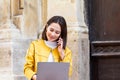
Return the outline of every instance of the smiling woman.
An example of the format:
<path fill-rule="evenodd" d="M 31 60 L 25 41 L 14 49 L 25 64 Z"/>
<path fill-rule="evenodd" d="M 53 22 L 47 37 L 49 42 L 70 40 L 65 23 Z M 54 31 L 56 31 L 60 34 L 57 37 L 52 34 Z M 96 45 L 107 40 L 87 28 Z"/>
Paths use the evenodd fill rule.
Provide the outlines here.
<path fill-rule="evenodd" d="M 42 39 L 47 40 L 48 40 L 48 38 L 46 34 L 47 30 L 47 28 L 48 28 L 52 25 L 54 24 L 54 27 L 58 30 L 57 28 L 59 27 L 59 31 L 61 31 L 60 34 L 60 35 L 56 41 L 59 39 L 60 36 L 63 40 L 63 48 L 65 49 L 67 38 L 67 25 L 65 19 L 61 16 L 54 16 L 47 21 L 49 22 L 47 22 L 42 34 Z M 55 27 L 56 26 L 58 27 Z"/>
<path fill-rule="evenodd" d="M 60 35 L 61 31 L 61 28 L 59 24 L 57 23 L 52 23 L 47 27 L 46 34 L 48 41 L 53 41 L 57 40 Z"/>
<path fill-rule="evenodd" d="M 26 55 L 26 62 L 24 66 L 24 73 L 29 80 L 36 80 L 37 78 L 37 66 L 38 62 L 68 62 L 70 63 L 69 72 L 69 76 L 71 76 L 72 72 L 72 53 L 70 49 L 66 46 L 67 40 L 67 25 L 65 19 L 61 16 L 52 16 L 54 17 L 50 18 L 46 24 L 46 25 L 42 33 L 42 38 L 38 40 L 36 40 L 31 43 Z"/>

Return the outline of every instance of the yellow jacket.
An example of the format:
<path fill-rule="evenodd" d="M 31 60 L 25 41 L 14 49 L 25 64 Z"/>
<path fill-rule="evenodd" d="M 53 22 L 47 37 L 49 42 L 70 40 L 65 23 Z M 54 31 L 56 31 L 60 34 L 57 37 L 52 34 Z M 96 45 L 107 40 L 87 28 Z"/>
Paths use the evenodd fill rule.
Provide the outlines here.
<path fill-rule="evenodd" d="M 69 62 L 70 64 L 69 72 L 69 76 L 71 76 L 72 72 L 72 54 L 71 50 L 66 47 L 64 51 L 65 55 L 64 59 L 62 60 L 61 60 L 57 47 L 54 49 L 49 48 L 51 47 L 46 46 L 45 42 L 43 41 L 45 40 L 39 39 L 41 40 L 36 40 L 31 43 L 26 55 L 26 62 L 24 66 L 24 73 L 26 77 L 30 80 L 31 80 L 32 77 L 35 73 L 36 75 L 37 69 L 37 62 L 47 62 L 48 61 L 48 57 L 51 51 L 55 62 Z"/>

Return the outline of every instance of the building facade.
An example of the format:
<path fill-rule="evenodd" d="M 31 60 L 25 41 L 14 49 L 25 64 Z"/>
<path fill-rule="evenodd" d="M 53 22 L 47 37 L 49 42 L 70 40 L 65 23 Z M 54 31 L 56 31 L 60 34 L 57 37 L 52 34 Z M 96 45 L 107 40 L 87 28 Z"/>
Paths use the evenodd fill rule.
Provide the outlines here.
<path fill-rule="evenodd" d="M 89 48 L 88 31 L 88 27 L 85 22 L 86 18 L 84 17 L 86 16 L 85 9 L 85 1 L 83 0 L 0 0 L 0 10 L 1 8 L 0 15 L 0 63 L 1 63 L 0 68 L 0 80 L 27 80 L 24 75 L 23 72 L 23 66 L 25 62 L 25 57 L 27 49 L 29 45 L 29 44 L 32 40 L 39 39 L 42 31 L 47 20 L 51 17 L 55 15 L 60 15 L 64 17 L 66 19 L 68 27 L 68 44 L 67 42 L 68 47 L 72 50 L 73 54 L 73 74 L 71 80 L 89 80 Z"/>

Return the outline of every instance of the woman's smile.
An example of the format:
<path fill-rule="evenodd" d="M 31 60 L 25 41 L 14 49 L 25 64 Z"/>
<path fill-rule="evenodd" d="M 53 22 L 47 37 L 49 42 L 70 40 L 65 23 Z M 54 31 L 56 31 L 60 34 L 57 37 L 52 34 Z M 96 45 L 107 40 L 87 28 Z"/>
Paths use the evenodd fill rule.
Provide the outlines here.
<path fill-rule="evenodd" d="M 47 27 L 47 28 L 46 34 L 48 41 L 54 41 L 58 39 L 61 33 L 61 28 L 59 24 L 57 23 L 53 23 Z"/>

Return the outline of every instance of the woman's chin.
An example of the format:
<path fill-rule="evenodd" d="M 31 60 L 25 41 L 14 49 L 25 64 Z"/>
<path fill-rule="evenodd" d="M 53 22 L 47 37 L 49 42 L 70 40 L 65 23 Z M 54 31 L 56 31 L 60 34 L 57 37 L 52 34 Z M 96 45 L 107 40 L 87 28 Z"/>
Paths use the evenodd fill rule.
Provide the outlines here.
<path fill-rule="evenodd" d="M 57 40 L 52 39 L 48 41 L 54 42 Z"/>

